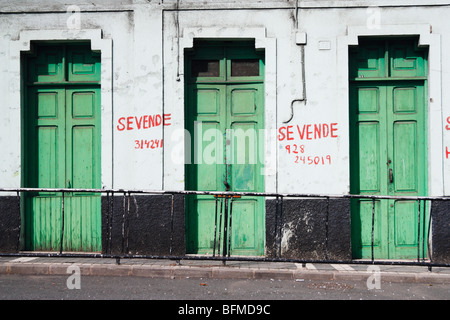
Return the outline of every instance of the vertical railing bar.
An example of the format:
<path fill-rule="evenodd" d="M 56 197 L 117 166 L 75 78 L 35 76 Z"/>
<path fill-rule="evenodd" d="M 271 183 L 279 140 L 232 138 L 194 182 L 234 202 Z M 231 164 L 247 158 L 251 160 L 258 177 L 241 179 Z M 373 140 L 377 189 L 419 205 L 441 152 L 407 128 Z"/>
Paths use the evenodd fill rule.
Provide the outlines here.
<path fill-rule="evenodd" d="M 424 206 L 423 213 L 422 224 L 423 222 L 422 235 L 422 261 L 425 261 L 425 235 L 426 225 L 425 223 L 426 219 L 425 215 L 426 216 L 427 207 L 426 203 L 427 203 L 425 199 L 423 202 Z"/>
<path fill-rule="evenodd" d="M 278 248 L 278 254 L 279 258 L 281 258 L 281 254 L 282 250 L 281 246 L 282 242 L 283 223 L 283 196 L 281 196 L 280 199 L 280 221 L 279 234 L 278 243 L 279 241 Z"/>
<path fill-rule="evenodd" d="M 223 203 L 223 197 L 221 197 L 220 200 L 220 206 L 219 223 L 219 230 L 218 247 L 218 255 L 220 256 L 221 239 L 222 219 Z"/>
<path fill-rule="evenodd" d="M 278 227 L 279 209 L 279 197 L 277 194 L 276 199 L 276 206 L 275 217 L 274 236 L 274 241 L 275 253 L 274 251 L 275 257 L 277 257 L 278 249 Z"/>
<path fill-rule="evenodd" d="M 18 222 L 19 220 L 18 227 L 18 233 L 17 240 L 16 251 L 19 252 L 20 246 L 21 227 L 22 222 L 21 219 L 21 200 L 20 193 L 21 192 L 17 191 L 17 195 L 18 209 L 18 218 L 19 216 Z"/>
<path fill-rule="evenodd" d="M 430 262 L 431 264 L 432 260 L 432 254 L 430 248 L 430 232 L 432 216 L 432 209 L 433 207 L 431 202 L 430 207 L 430 213 L 428 221 L 427 241 L 427 246 L 428 254 Z M 431 266 L 429 266 L 429 271 L 431 271 Z"/>
<path fill-rule="evenodd" d="M 122 254 L 124 253 L 124 249 L 125 233 L 125 224 L 126 206 L 126 193 L 124 190 L 123 195 L 123 206 L 122 223 Z"/>
<path fill-rule="evenodd" d="M 173 245 L 173 241 L 174 223 L 174 195 L 172 192 L 171 197 L 171 224 L 170 239 L 170 243 L 169 252 L 171 256 L 172 254 Z"/>
<path fill-rule="evenodd" d="M 327 261 L 328 259 L 328 234 L 329 230 L 328 228 L 329 210 L 329 202 L 330 198 L 328 196 L 327 198 L 327 208 L 326 212 L 325 227 L 325 257 Z"/>
<path fill-rule="evenodd" d="M 129 226 L 130 208 L 130 199 L 131 195 L 130 190 L 127 195 L 127 208 L 126 225 L 126 249 L 125 251 L 127 255 L 129 252 Z"/>
<path fill-rule="evenodd" d="M 111 191 L 111 200 L 110 198 L 111 204 L 111 211 L 109 217 L 109 232 L 108 247 L 108 251 L 110 255 L 112 251 L 112 226 L 114 211 L 114 191 Z"/>
<path fill-rule="evenodd" d="M 107 201 L 106 209 L 107 207 L 106 214 L 106 248 L 110 247 L 109 246 L 109 235 L 110 229 L 109 231 L 110 213 L 110 194 L 108 190 L 106 192 L 106 203 Z M 107 251 L 109 249 L 106 249 L 106 253 Z"/>
<path fill-rule="evenodd" d="M 64 230 L 64 226 L 65 210 L 64 205 L 65 207 L 65 193 L 66 192 L 62 191 L 62 214 L 61 231 L 60 248 L 60 254 L 62 254 L 63 248 L 63 244 Z"/>
<path fill-rule="evenodd" d="M 227 243 L 228 229 L 228 225 L 229 221 L 228 220 L 228 197 L 225 196 L 224 199 L 225 199 L 224 218 L 224 228 L 223 247 L 223 257 L 226 257 L 227 255 Z"/>
<path fill-rule="evenodd" d="M 232 228 L 232 212 L 233 200 L 233 196 L 230 196 L 230 203 L 229 216 L 230 214 L 229 220 L 228 237 L 228 257 L 230 257 L 231 250 L 231 246 Z"/>
<path fill-rule="evenodd" d="M 421 210 L 421 202 L 422 201 L 418 200 L 418 225 L 417 246 L 417 261 L 420 262 L 420 228 Z"/>
<path fill-rule="evenodd" d="M 375 198 L 372 198 L 372 222 L 371 239 L 371 261 L 374 262 L 374 228 L 375 210 Z"/>
<path fill-rule="evenodd" d="M 215 194 L 215 215 L 214 230 L 213 247 L 213 258 L 215 255 L 216 245 L 217 229 L 217 225 L 218 207 L 218 198 Z"/>

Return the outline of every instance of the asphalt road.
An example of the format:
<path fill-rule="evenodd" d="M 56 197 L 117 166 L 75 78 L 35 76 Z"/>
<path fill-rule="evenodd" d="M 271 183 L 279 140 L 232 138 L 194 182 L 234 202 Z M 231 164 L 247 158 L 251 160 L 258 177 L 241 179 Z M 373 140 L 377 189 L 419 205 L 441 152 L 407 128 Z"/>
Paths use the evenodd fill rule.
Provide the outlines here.
<path fill-rule="evenodd" d="M 450 300 L 450 284 L 404 283 L 381 282 L 379 288 L 369 289 L 365 281 L 305 280 L 301 279 L 293 280 L 276 280 L 266 279 L 262 280 L 179 278 L 175 279 L 142 277 L 82 276 L 76 279 L 70 276 L 56 275 L 0 275 L 0 300 L 175 300 L 197 300 L 206 302 L 216 300 L 247 300 L 262 301 L 266 304 L 271 301 L 302 300 Z"/>

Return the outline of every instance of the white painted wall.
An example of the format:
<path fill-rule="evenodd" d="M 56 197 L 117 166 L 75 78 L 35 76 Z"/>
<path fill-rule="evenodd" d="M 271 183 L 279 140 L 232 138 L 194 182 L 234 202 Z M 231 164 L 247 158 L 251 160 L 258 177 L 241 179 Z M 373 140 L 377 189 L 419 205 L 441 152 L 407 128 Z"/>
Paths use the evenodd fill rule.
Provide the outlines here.
<path fill-rule="evenodd" d="M 292 192 L 310 194 L 343 194 L 349 191 L 349 174 L 347 49 L 349 44 L 355 44 L 358 35 L 418 34 L 423 44 L 430 47 L 429 101 L 428 110 L 429 151 L 429 191 L 431 195 L 450 195 L 450 155 L 446 157 L 446 146 L 450 150 L 450 130 L 446 130 L 447 120 L 450 115 L 450 73 L 450 40 L 450 2 L 438 0 L 421 1 L 417 0 L 390 1 L 386 0 L 366 1 L 245 1 L 180 1 L 178 15 L 176 10 L 177 0 L 93 2 L 71 1 L 80 8 L 80 28 L 77 33 L 67 25 L 73 12 L 66 13 L 67 6 L 49 2 L 15 1 L 0 0 L 0 182 L 0 188 L 19 187 L 21 182 L 20 117 L 20 82 L 19 57 L 33 39 L 89 39 L 102 53 L 102 187 L 107 188 L 180 190 L 184 188 L 184 164 L 174 154 L 184 155 L 183 146 L 176 137 L 184 128 L 184 102 L 183 49 L 192 46 L 192 38 L 255 38 L 257 46 L 266 51 L 265 104 L 266 128 L 270 134 L 267 138 L 267 146 L 277 138 L 279 128 L 285 134 L 290 126 L 293 140 L 284 140 L 268 149 L 266 172 L 266 192 Z M 333 124 L 335 137 L 300 141 L 298 130 L 309 124 Z M 137 130 L 136 119 L 170 113 L 169 125 Z M 301 159 L 295 164 L 295 154 L 286 154 L 287 144 L 303 145 L 306 165 Z M 136 141 L 164 140 L 164 148 L 136 148 Z M 119 119 L 132 117 L 134 130 L 118 130 Z M 319 165 L 308 165 L 308 157 L 319 157 Z M 305 78 L 302 77 L 302 48 L 304 48 Z M 368 10 L 367 3 L 379 6 Z M 301 41 L 306 34 L 306 45 Z M 305 98 L 306 102 L 292 101 Z M 296 21 L 296 3 L 299 9 Z"/>

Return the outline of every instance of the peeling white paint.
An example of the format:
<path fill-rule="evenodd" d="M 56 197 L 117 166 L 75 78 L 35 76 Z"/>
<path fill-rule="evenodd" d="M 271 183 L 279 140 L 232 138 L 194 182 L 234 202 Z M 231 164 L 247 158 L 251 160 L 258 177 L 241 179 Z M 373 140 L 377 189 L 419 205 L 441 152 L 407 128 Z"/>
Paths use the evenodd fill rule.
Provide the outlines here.
<path fill-rule="evenodd" d="M 29 50 L 30 40 L 92 40 L 94 50 L 102 52 L 102 186 L 137 189 L 184 189 L 184 163 L 172 160 L 174 144 L 155 150 L 135 150 L 134 145 L 136 139 L 164 138 L 168 143 L 172 134 L 184 129 L 184 98 L 183 49 L 191 47 L 193 38 L 237 39 L 247 38 L 256 39 L 256 46 L 266 52 L 265 99 L 265 125 L 274 141 L 281 126 L 293 125 L 293 134 L 298 124 L 337 123 L 337 139 L 308 141 L 300 141 L 297 134 L 292 141 L 278 141 L 278 146 L 266 150 L 266 157 L 272 156 L 264 173 L 267 192 L 290 192 L 316 194 L 345 194 L 349 192 L 348 63 L 348 46 L 357 44 L 358 36 L 420 35 L 421 44 L 430 48 L 429 60 L 428 151 L 429 167 L 428 174 L 430 195 L 450 195 L 450 159 L 445 158 L 445 146 L 450 147 L 450 131 L 445 130 L 444 120 L 450 116 L 450 90 L 442 90 L 450 84 L 450 60 L 443 58 L 450 55 L 450 8 L 447 2 L 438 0 L 421 0 L 323 1 L 299 1 L 298 12 L 294 12 L 296 1 L 273 0 L 225 1 L 180 1 L 180 12 L 174 11 L 175 1 L 113 1 L 107 2 L 74 0 L 69 4 L 79 6 L 79 32 L 69 32 L 67 25 L 67 5 L 44 1 L 0 1 L 0 17 L 0 147 L 4 156 L 0 158 L 0 187 L 20 187 L 21 173 L 20 82 L 20 52 Z M 172 113 L 172 125 L 144 133 L 135 131 L 119 132 L 113 128 L 121 116 Z M 286 145 L 303 143 L 306 157 L 318 158 L 320 165 L 304 165 L 285 153 Z M 367 6 L 379 7 L 379 26 L 368 28 Z M 289 243 L 290 233 L 283 235 L 284 243 Z M 328 164 L 321 162 L 328 154 L 331 160 Z M 303 223 L 309 227 L 307 214 Z M 303 58 L 306 67 L 302 71 Z"/>

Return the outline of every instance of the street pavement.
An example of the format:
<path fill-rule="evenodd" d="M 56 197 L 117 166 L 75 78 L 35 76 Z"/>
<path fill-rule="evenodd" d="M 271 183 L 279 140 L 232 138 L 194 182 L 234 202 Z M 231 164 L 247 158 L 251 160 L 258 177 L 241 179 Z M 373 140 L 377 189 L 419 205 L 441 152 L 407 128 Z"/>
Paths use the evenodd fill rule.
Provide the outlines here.
<path fill-rule="evenodd" d="M 70 257 L 36 257 L 0 256 L 0 274 L 23 275 L 67 275 L 73 272 L 75 265 L 80 275 L 105 276 L 127 276 L 176 279 L 177 278 L 230 279 L 311 280 L 337 280 L 370 281 L 371 277 L 378 277 L 385 282 L 450 284 L 450 267 L 433 267 L 430 272 L 426 266 L 353 264 L 307 263 L 243 261 L 226 261 L 226 263 L 216 260 L 185 260 L 177 261 L 165 259 L 122 258 L 119 262 L 112 258 Z"/>

